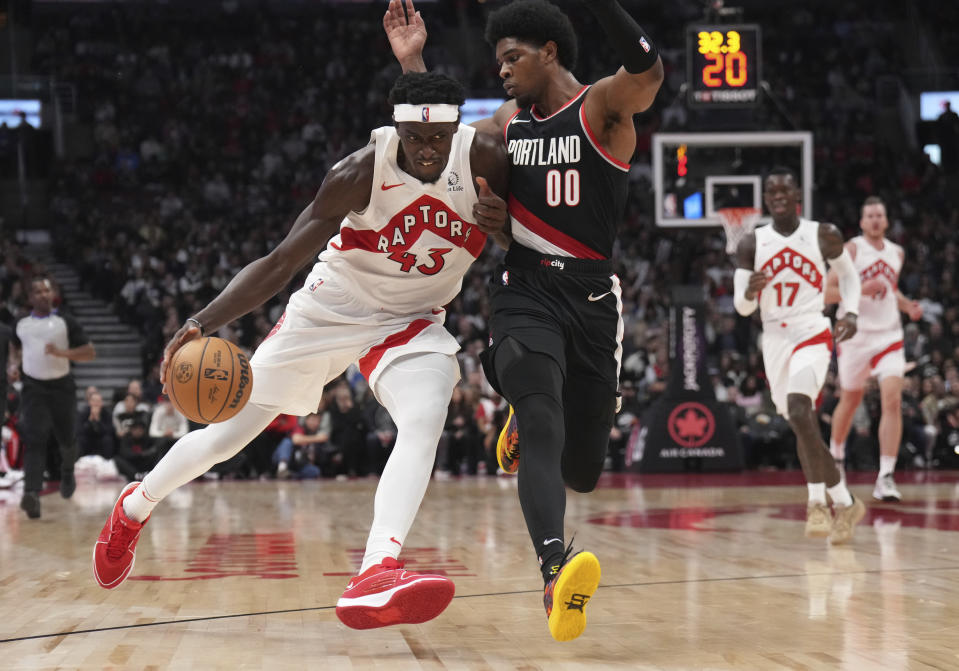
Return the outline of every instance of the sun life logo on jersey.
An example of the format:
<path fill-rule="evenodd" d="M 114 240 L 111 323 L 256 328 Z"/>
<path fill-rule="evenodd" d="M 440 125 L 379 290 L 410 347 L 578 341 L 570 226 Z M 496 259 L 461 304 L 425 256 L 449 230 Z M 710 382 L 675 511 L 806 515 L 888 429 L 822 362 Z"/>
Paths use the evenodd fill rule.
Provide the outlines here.
<path fill-rule="evenodd" d="M 462 192 L 464 189 L 463 185 L 460 184 L 460 178 L 458 174 L 454 171 L 450 171 L 448 178 L 448 192 Z"/>

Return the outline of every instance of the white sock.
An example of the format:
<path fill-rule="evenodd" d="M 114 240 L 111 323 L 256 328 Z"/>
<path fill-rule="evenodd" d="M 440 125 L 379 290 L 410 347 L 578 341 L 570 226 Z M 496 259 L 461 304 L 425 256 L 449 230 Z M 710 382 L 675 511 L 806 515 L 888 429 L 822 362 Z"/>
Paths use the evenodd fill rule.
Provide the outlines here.
<path fill-rule="evenodd" d="M 265 428 L 277 416 L 277 410 L 248 403 L 235 417 L 221 423 L 211 424 L 202 429 L 188 433 L 177 441 L 151 472 L 146 475 L 136 491 L 124 500 L 123 509 L 129 518 L 139 522 L 144 521 L 156 505 L 174 490 L 200 476 L 213 466 L 234 456 Z"/>
<path fill-rule="evenodd" d="M 819 483 L 807 483 L 808 493 L 808 502 L 810 503 L 826 505 L 826 487 L 824 482 Z"/>
<path fill-rule="evenodd" d="M 122 505 L 124 513 L 129 519 L 138 522 L 143 522 L 150 514 L 159 501 L 159 500 L 149 494 L 143 482 L 141 482 L 133 492 L 125 498 Z"/>
<path fill-rule="evenodd" d="M 456 358 L 446 354 L 430 353 L 412 355 L 395 360 L 380 374 L 375 387 L 376 396 L 388 411 L 397 427 L 396 442 L 379 482 L 374 501 L 374 516 L 360 573 L 390 557 L 396 558 L 411 527 L 429 483 L 437 447 L 445 422 L 452 391 L 460 375 Z"/>
<path fill-rule="evenodd" d="M 890 475 L 894 474 L 897 457 L 893 456 L 880 456 L 880 460 L 879 476 L 880 478 L 886 475 Z"/>
<path fill-rule="evenodd" d="M 849 506 L 853 503 L 851 494 L 845 484 L 841 481 L 833 486 L 828 488 L 827 491 L 834 504 L 841 507 Z"/>
<path fill-rule="evenodd" d="M 845 454 L 845 443 L 837 443 L 830 439 L 830 452 L 836 461 L 843 461 Z"/>

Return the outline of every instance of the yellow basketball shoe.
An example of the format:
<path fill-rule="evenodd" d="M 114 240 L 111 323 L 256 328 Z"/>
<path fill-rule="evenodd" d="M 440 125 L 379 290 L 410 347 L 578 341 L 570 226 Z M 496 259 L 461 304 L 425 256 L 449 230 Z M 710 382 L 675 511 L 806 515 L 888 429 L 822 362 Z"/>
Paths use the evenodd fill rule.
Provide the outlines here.
<path fill-rule="evenodd" d="M 509 474 L 513 474 L 517 472 L 519 465 L 519 447 L 518 428 L 517 421 L 512 406 L 510 406 L 508 418 L 506 423 L 499 435 L 496 447 L 496 454 L 499 467 L 505 472 Z"/>
<path fill-rule="evenodd" d="M 584 631 L 586 624 L 585 607 L 598 587 L 601 573 L 600 565 L 596 556 L 589 551 L 582 551 L 575 554 L 561 565 L 555 575 L 546 585 L 544 595 L 544 604 L 548 618 L 549 631 L 556 641 L 567 641 L 575 639 Z"/>

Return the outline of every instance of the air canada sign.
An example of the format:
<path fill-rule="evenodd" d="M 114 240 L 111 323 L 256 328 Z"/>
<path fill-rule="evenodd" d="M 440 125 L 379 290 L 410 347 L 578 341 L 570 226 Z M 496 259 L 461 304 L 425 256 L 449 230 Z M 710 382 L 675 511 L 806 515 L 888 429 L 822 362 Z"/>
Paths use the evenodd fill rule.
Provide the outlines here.
<path fill-rule="evenodd" d="M 663 395 L 653 403 L 640 420 L 642 430 L 637 448 L 641 472 L 673 472 L 691 470 L 738 470 L 743 467 L 738 432 L 727 407 L 716 401 L 706 369 L 705 308 L 703 290 L 698 287 L 674 287 L 669 336 L 670 377 Z"/>

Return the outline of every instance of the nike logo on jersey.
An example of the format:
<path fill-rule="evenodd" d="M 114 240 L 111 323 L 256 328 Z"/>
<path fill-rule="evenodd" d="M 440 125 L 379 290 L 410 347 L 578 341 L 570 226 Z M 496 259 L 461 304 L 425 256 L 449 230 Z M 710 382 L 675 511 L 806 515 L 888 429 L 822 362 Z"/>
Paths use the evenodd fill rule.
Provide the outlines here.
<path fill-rule="evenodd" d="M 404 185 L 406 183 L 401 183 L 389 185 L 387 185 L 384 181 L 381 185 L 381 190 L 385 191 L 391 189 Z"/>
<path fill-rule="evenodd" d="M 591 293 L 588 297 L 588 301 L 593 302 L 601 300 L 603 298 L 611 293 L 612 292 L 606 292 L 598 296 L 596 296 Z"/>
<path fill-rule="evenodd" d="M 510 122 L 512 126 L 512 124 L 523 123 L 528 123 L 532 120 L 528 119 L 521 119 L 515 118 Z"/>

